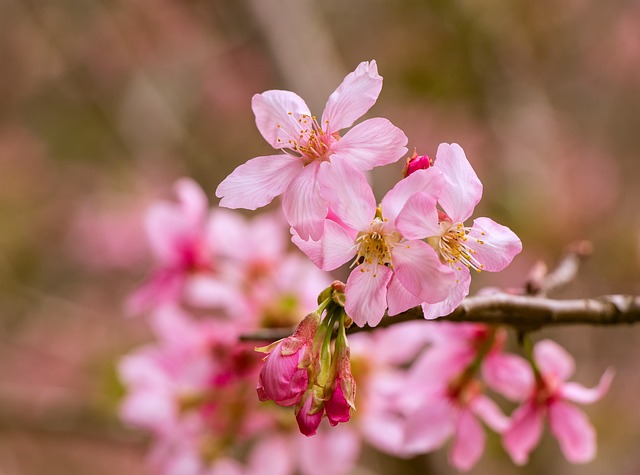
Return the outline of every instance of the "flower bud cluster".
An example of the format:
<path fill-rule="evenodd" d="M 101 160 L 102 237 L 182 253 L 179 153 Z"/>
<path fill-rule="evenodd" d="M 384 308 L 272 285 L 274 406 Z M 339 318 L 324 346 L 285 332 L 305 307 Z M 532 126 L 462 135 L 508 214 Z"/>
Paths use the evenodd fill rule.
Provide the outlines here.
<path fill-rule="evenodd" d="M 297 422 L 301 433 L 307 436 L 315 435 L 324 413 L 332 426 L 349 421 L 352 409 L 355 409 L 355 397 L 356 385 L 350 369 L 350 352 L 345 331 L 345 321 L 347 317 L 339 303 L 342 299 L 342 292 L 335 289 L 344 285 L 340 283 L 335 283 L 320 295 L 329 294 L 317 310 L 306 316 L 298 326 L 293 335 L 256 350 L 267 354 L 264 366 L 260 374 L 257 388 L 258 396 L 261 401 L 271 400 L 281 406 L 294 406 Z M 332 338 L 337 325 L 337 336 L 332 346 Z M 326 310 L 325 318 L 320 318 Z"/>

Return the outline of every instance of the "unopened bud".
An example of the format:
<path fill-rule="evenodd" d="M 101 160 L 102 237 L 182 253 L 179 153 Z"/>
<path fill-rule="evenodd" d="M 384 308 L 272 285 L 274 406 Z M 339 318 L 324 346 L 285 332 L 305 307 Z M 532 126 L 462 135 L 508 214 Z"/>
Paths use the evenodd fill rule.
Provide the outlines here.
<path fill-rule="evenodd" d="M 415 148 L 412 157 L 407 158 L 406 163 L 403 169 L 403 178 L 407 177 L 416 171 L 422 169 L 428 169 L 431 165 L 431 159 L 426 155 L 417 155 Z"/>

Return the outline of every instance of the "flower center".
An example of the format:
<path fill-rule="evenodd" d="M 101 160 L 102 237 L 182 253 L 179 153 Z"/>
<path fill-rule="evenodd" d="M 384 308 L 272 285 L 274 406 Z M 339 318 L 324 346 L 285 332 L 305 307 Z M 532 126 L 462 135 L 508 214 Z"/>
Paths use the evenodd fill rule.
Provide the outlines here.
<path fill-rule="evenodd" d="M 441 225 L 450 227 L 442 234 L 437 243 L 437 248 L 442 260 L 458 270 L 462 270 L 461 264 L 480 273 L 485 266 L 479 262 L 475 256 L 478 253 L 466 243 L 471 239 L 481 245 L 486 244 L 482 240 L 470 237 L 469 234 L 472 229 L 471 227 L 466 227 L 461 223 L 453 223 L 442 220 Z M 481 232 L 482 236 L 486 233 Z"/>
<path fill-rule="evenodd" d="M 303 114 L 297 120 L 294 116 L 292 112 L 288 112 L 289 119 L 294 123 L 293 127 L 287 127 L 288 130 L 297 130 L 297 134 L 289 132 L 283 139 L 279 138 L 276 140 L 280 143 L 286 143 L 288 149 L 292 153 L 299 154 L 306 165 L 316 160 L 321 161 L 328 161 L 331 154 L 331 145 L 340 138 L 338 134 L 328 135 L 322 128 L 318 122 L 316 117 Z M 277 124 L 277 127 L 284 132 L 281 124 Z"/>
<path fill-rule="evenodd" d="M 360 232 L 356 238 L 357 250 L 356 258 L 353 263 L 352 267 L 358 264 L 373 265 L 383 265 L 392 267 L 390 250 L 400 239 L 399 233 L 385 230 L 385 223 L 381 218 L 377 217 L 372 221 L 369 232 Z"/>

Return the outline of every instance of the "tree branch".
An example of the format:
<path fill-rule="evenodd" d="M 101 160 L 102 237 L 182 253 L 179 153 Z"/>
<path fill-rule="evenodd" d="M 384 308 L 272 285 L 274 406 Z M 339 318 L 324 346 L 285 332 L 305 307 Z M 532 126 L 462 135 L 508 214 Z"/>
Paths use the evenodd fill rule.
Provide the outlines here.
<path fill-rule="evenodd" d="M 547 326 L 584 324 L 593 325 L 609 325 L 630 324 L 640 322 L 640 297 L 624 295 L 611 295 L 586 299 L 560 300 L 533 296 L 502 294 L 468 297 L 464 299 L 460 306 L 450 314 L 436 319 L 434 321 L 469 322 L 511 326 L 520 331 L 532 331 Z M 273 341 L 291 335 L 295 328 L 281 328 L 279 329 L 265 329 L 241 336 L 242 341 Z M 376 328 L 385 327 L 399 323 L 424 319 L 421 307 L 416 307 L 393 317 L 386 316 Z M 351 334 L 363 331 L 370 331 L 371 327 L 366 326 L 362 328 L 353 326 L 346 331 Z"/>

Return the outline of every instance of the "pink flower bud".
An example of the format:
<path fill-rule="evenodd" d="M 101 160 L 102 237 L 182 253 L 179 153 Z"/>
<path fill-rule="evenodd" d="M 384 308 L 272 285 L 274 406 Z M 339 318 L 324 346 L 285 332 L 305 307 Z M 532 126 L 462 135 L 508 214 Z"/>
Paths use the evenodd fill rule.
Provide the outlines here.
<path fill-rule="evenodd" d="M 339 337 L 336 341 L 336 375 L 332 385 L 333 391 L 330 398 L 324 405 L 330 425 L 334 426 L 342 422 L 348 422 L 351 417 L 351 409 L 355 409 L 354 401 L 356 397 L 356 383 L 351 374 L 351 351 L 347 345 L 346 339 Z"/>
<path fill-rule="evenodd" d="M 416 171 L 422 169 L 427 169 L 431 166 L 431 162 L 430 158 L 426 155 L 422 156 L 418 156 L 414 148 L 414 152 L 411 157 L 407 159 L 406 163 L 403 169 L 403 177 L 407 177 Z"/>
<path fill-rule="evenodd" d="M 315 435 L 323 414 L 322 402 L 321 400 L 317 400 L 313 391 L 308 391 L 306 395 L 303 403 L 296 415 L 296 419 L 301 433 L 308 437 Z"/>
<path fill-rule="evenodd" d="M 266 358 L 266 362 L 259 376 L 257 391 L 259 397 L 261 401 L 272 400 L 277 404 L 283 406 L 289 406 L 297 404 L 306 390 L 308 385 L 308 374 L 306 368 L 299 368 L 300 363 L 304 357 L 307 345 L 302 345 L 298 350 L 291 354 L 284 354 L 283 347 L 287 339 L 283 339 Z"/>
<path fill-rule="evenodd" d="M 334 426 L 340 423 L 349 421 L 351 410 L 353 406 L 353 399 L 355 395 L 355 383 L 352 378 L 349 380 L 337 380 L 335 389 L 330 399 L 325 404 L 325 408 L 327 416 L 331 425 Z"/>
<path fill-rule="evenodd" d="M 261 401 L 273 400 L 277 404 L 283 406 L 291 406 L 299 403 L 309 384 L 307 367 L 308 363 L 304 361 L 307 351 L 311 346 L 319 323 L 319 316 L 313 313 L 304 318 L 296 330 L 294 334 L 266 347 L 255 349 L 259 351 L 269 353 L 265 360 L 265 365 L 260 373 L 257 389 L 258 396 Z"/>

